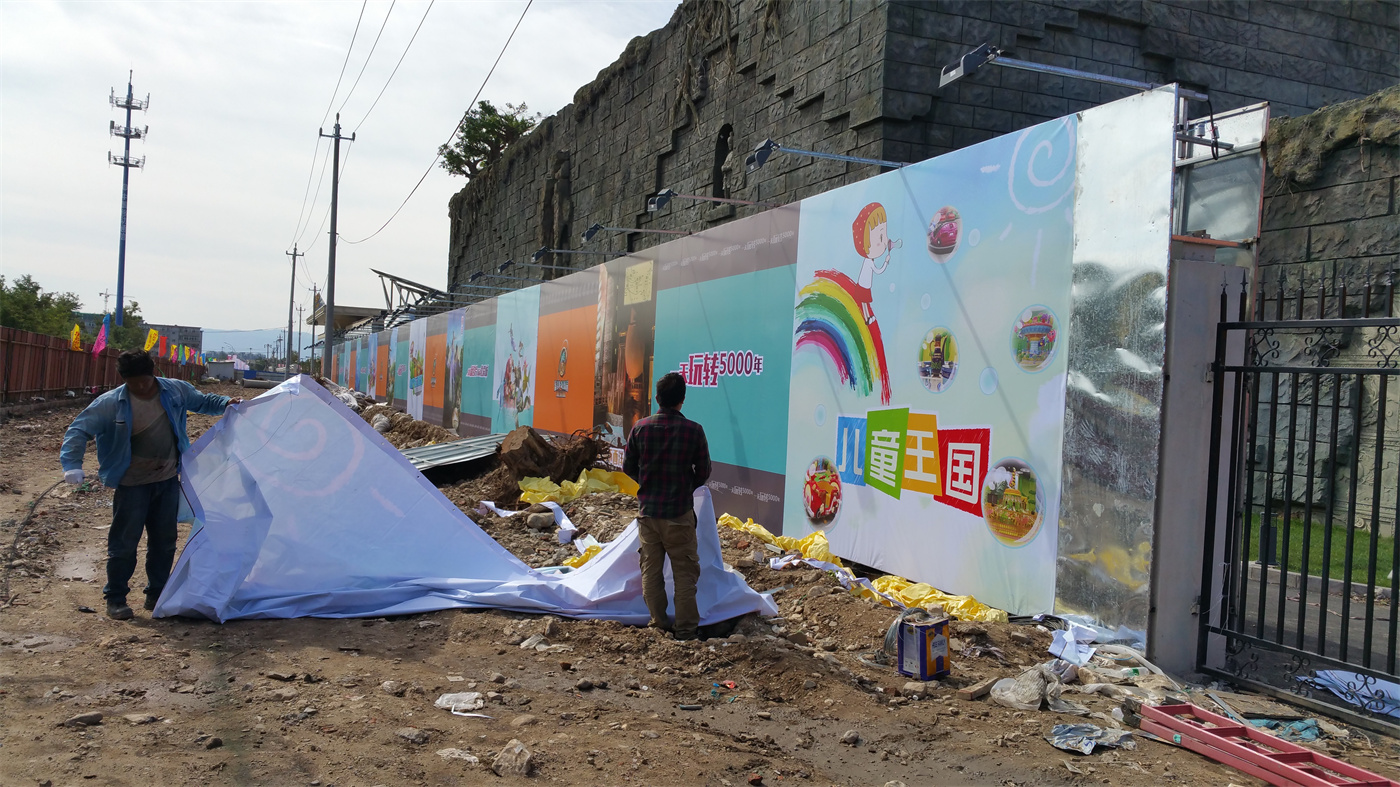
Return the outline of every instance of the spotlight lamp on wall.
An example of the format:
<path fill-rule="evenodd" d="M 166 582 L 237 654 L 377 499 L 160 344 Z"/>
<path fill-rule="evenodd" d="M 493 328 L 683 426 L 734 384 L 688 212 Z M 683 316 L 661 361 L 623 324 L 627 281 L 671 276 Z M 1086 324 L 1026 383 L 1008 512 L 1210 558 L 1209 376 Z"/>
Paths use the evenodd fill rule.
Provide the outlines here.
<path fill-rule="evenodd" d="M 684 199 L 725 204 L 770 207 L 780 207 L 775 203 L 687 194 L 680 194 L 671 189 L 667 188 L 660 191 L 648 200 L 647 207 L 648 212 L 654 212 L 664 209 L 672 199 Z"/>
<path fill-rule="evenodd" d="M 660 234 L 682 236 L 687 236 L 693 234 L 689 231 L 654 229 L 626 228 L 605 226 L 600 223 L 594 223 L 583 234 L 583 242 L 590 242 L 600 231 L 605 231 L 629 234 Z"/>
<path fill-rule="evenodd" d="M 1004 49 L 984 43 L 942 69 L 939 82 L 940 88 L 971 74 L 988 64 L 1009 68 L 1071 78 L 1082 79 L 1140 91 L 1149 91 L 1162 86 L 1158 84 L 1122 78 L 1006 57 Z M 1191 100 L 1203 102 L 1208 101 L 1208 96 L 1193 90 L 1180 89 L 1180 96 Z"/>
<path fill-rule="evenodd" d="M 818 158 L 862 164 L 866 164 L 895 169 L 906 167 L 907 163 L 805 150 L 781 145 L 770 138 L 758 145 L 746 160 L 746 171 L 752 173 L 763 167 L 774 153 L 781 152 Z"/>

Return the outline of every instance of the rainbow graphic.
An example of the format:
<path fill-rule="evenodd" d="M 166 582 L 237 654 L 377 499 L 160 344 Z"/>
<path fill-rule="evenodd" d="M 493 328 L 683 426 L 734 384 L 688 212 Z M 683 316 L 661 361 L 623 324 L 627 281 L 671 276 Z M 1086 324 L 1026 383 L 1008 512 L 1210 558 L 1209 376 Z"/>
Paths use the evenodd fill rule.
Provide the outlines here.
<path fill-rule="evenodd" d="M 826 353 L 836 366 L 842 384 L 849 386 L 863 396 L 869 396 L 879 379 L 882 404 L 890 404 L 891 390 L 883 343 L 878 321 L 867 322 L 862 312 L 861 303 L 870 304 L 870 291 L 860 287 L 843 273 L 829 269 L 816 272 L 814 281 L 799 290 L 799 301 L 796 307 L 796 349 L 809 346 L 818 348 Z"/>

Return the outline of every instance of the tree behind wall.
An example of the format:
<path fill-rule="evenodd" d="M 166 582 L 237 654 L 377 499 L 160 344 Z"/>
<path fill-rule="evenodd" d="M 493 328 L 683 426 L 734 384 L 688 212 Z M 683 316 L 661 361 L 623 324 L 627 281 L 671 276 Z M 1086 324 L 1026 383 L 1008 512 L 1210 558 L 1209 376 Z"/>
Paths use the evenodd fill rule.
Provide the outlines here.
<path fill-rule="evenodd" d="M 440 147 L 439 154 L 442 158 L 441 166 L 451 173 L 472 179 L 483 169 L 500 158 L 506 148 L 531 131 L 539 121 L 540 115 L 528 116 L 528 107 L 523 103 L 518 105 L 506 104 L 504 113 L 489 102 L 482 100 L 475 109 L 469 110 L 459 126 L 453 141 Z"/>
<path fill-rule="evenodd" d="M 0 325 L 52 336 L 68 336 L 74 323 L 72 313 L 81 308 L 81 302 L 76 294 L 69 292 L 63 293 L 43 292 L 39 284 L 28 274 L 20 275 L 12 284 L 6 282 L 4 277 L 0 275 Z"/>

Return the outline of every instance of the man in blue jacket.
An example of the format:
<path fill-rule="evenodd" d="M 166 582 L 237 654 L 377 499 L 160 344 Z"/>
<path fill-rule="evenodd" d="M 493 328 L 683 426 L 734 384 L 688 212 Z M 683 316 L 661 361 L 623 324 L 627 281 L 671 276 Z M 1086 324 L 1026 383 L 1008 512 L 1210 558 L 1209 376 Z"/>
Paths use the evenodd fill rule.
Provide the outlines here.
<path fill-rule="evenodd" d="M 84 479 L 83 460 L 88 440 L 96 440 L 100 479 L 104 485 L 114 488 L 113 519 L 108 538 L 107 582 L 103 589 L 109 618 L 128 621 L 134 615 L 126 600 L 137 561 L 137 550 L 143 529 L 148 533 L 146 566 L 147 578 L 145 609 L 152 610 L 170 574 L 177 545 L 177 522 L 180 487 L 178 476 L 180 455 L 190 447 L 186 429 L 186 411 L 216 416 L 242 400 L 201 392 L 187 382 L 156 377 L 154 360 L 144 351 L 126 351 L 119 356 L 116 367 L 125 384 L 96 398 L 74 421 L 64 436 L 60 458 L 67 483 L 80 484 Z"/>

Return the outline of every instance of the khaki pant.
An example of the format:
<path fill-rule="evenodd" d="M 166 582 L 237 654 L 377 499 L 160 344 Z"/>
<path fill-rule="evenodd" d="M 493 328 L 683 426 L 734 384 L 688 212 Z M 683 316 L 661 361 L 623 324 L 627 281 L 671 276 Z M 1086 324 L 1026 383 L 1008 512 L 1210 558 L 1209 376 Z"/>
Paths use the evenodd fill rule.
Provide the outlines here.
<path fill-rule="evenodd" d="M 666 557 L 670 557 L 674 583 L 675 621 L 673 631 L 678 638 L 691 638 L 696 635 L 700 620 L 696 599 L 696 587 L 700 572 L 696 532 L 697 520 L 694 512 L 690 511 L 678 517 L 669 519 L 645 517 L 639 518 L 640 556 L 644 598 L 650 614 L 652 626 L 666 627 L 668 600 L 666 596 L 663 571 Z"/>

